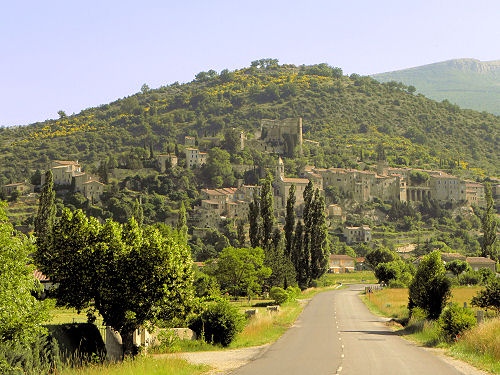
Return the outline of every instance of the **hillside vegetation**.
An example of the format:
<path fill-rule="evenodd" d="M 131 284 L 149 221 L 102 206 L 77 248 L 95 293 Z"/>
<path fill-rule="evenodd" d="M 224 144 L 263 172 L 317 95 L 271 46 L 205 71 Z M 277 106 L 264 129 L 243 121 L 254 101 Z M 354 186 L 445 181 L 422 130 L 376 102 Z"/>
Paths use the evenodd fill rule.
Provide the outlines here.
<path fill-rule="evenodd" d="M 277 60 L 263 59 L 252 63 L 251 67 L 232 72 L 225 70 L 219 74 L 213 71 L 199 73 L 192 82 L 184 84 L 174 83 L 151 91 L 145 84 L 139 93 L 96 108 L 90 108 L 68 117 L 61 111 L 61 118 L 20 127 L 0 129 L 0 185 L 28 178 L 34 170 L 46 168 L 48 162 L 53 159 L 68 160 L 78 159 L 84 166 L 97 168 L 98 164 L 113 154 L 120 166 L 151 158 L 150 152 L 164 152 L 188 134 L 202 137 L 223 134 L 226 129 L 239 128 L 251 136 L 263 118 L 303 117 L 304 138 L 319 141 L 322 147 L 305 148 L 305 156 L 318 167 L 348 166 L 359 160 L 374 160 L 376 146 L 383 142 L 390 163 L 394 165 L 406 165 L 447 169 L 459 174 L 469 172 L 476 175 L 500 175 L 500 118 L 491 114 L 462 109 L 445 101 L 440 103 L 415 94 L 413 88 L 391 82 L 382 84 L 369 77 L 343 75 L 341 69 L 322 64 L 311 66 L 277 65 Z M 242 156 L 246 163 L 245 154 L 252 154 L 247 149 Z"/>
<path fill-rule="evenodd" d="M 440 101 L 446 99 L 464 108 L 474 109 L 480 111 L 485 111 L 500 115 L 500 61 L 483 62 L 473 59 L 456 59 L 413 68 L 373 75 L 372 77 L 382 82 L 396 81 L 415 86 L 418 92 L 430 98 Z"/>

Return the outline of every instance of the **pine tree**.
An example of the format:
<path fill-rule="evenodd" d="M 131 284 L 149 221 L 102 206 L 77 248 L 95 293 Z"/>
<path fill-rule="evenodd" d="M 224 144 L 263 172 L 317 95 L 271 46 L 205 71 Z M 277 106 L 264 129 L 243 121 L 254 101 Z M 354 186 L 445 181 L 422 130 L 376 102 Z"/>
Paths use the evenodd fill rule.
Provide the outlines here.
<path fill-rule="evenodd" d="M 482 249 L 481 255 L 484 257 L 489 257 L 494 260 L 496 260 L 498 256 L 498 253 L 496 241 L 496 228 L 497 224 L 494 215 L 493 207 L 494 205 L 490 184 L 486 184 L 485 188 L 486 208 L 482 218 L 482 230 L 483 232 Z"/>
<path fill-rule="evenodd" d="M 259 218 L 260 208 L 259 199 L 254 190 L 253 201 L 254 202 L 250 202 L 249 207 L 248 220 L 249 218 L 249 237 L 251 245 L 254 248 L 260 246 L 259 222 Z"/>
<path fill-rule="evenodd" d="M 289 191 L 289 195 L 287 200 L 286 211 L 285 224 L 284 228 L 285 236 L 285 257 L 290 258 L 292 250 L 293 244 L 293 239 L 295 224 L 295 204 L 296 200 L 295 193 L 296 190 L 295 185 L 292 184 Z"/>
<path fill-rule="evenodd" d="M 40 197 L 38 211 L 34 221 L 34 231 L 37 243 L 40 248 L 45 246 L 52 231 L 52 227 L 54 223 L 56 211 L 55 202 L 55 193 L 53 189 L 53 178 L 52 171 L 50 170 L 45 173 L 45 180 Z"/>

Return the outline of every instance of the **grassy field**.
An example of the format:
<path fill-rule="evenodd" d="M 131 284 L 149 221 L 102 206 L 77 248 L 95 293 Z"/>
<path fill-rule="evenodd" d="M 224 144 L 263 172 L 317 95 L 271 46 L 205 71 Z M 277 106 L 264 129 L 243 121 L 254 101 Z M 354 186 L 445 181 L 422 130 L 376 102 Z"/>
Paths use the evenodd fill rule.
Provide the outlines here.
<path fill-rule="evenodd" d="M 491 319 L 465 333 L 459 341 L 450 343 L 444 339 L 437 321 L 423 321 L 415 322 L 411 320 L 407 327 L 398 330 L 399 334 L 424 346 L 445 348 L 449 355 L 468 362 L 477 367 L 496 374 L 500 374 L 500 317 Z M 379 315 L 399 319 L 408 317 L 408 310 L 406 306 L 408 302 L 408 289 L 383 289 L 361 297 L 371 311 Z M 450 301 L 462 305 L 465 301 L 469 306 L 472 297 L 483 287 L 457 287 L 452 289 L 452 297 Z"/>
<path fill-rule="evenodd" d="M 53 324 L 76 323 L 87 323 L 87 317 L 84 311 L 78 314 L 77 309 L 69 308 L 59 307 L 55 307 L 50 310 L 49 315 L 49 319 L 44 323 L 49 324 Z M 103 324 L 103 320 L 101 316 L 97 316 L 95 324 L 99 326 Z"/>
<path fill-rule="evenodd" d="M 405 289 L 385 289 L 371 293 L 362 297 L 365 302 L 371 310 L 378 314 L 398 319 L 408 317 L 408 311 L 407 307 L 408 301 L 408 289 L 404 288 Z M 450 302 L 455 302 L 461 305 L 465 302 L 470 306 L 471 299 L 482 287 L 462 287 L 452 288 L 452 297 Z"/>
<path fill-rule="evenodd" d="M 377 283 L 377 280 L 374 275 L 373 271 L 358 271 L 356 272 L 344 273 L 336 274 L 332 273 L 328 273 L 321 277 L 319 281 L 320 286 L 332 285 L 342 283 L 357 283 L 361 284 L 366 283 Z"/>
<path fill-rule="evenodd" d="M 80 368 L 69 368 L 62 371 L 62 375 L 194 375 L 206 373 L 210 370 L 210 367 L 205 365 L 193 365 L 184 360 L 172 358 L 157 358 L 150 356 L 145 356 L 132 360 L 128 360 L 121 363 L 108 363 L 101 365 L 92 365 Z"/>

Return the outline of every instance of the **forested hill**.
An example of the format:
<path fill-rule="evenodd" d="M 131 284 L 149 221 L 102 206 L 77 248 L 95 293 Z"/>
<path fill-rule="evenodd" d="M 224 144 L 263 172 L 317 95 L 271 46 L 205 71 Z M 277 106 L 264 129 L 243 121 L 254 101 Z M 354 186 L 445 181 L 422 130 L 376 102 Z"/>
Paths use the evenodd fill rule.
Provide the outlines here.
<path fill-rule="evenodd" d="M 372 77 L 382 82 L 395 81 L 415 86 L 418 92 L 436 100 L 442 100 L 446 99 L 463 107 L 482 111 L 486 111 L 500 115 L 500 60 L 484 62 L 474 59 L 456 59 L 392 72 L 376 74 Z"/>
<path fill-rule="evenodd" d="M 303 117 L 304 137 L 321 143 L 321 147 L 304 148 L 309 161 L 320 167 L 341 166 L 348 160 L 374 160 L 375 147 L 382 142 L 385 146 L 390 164 L 440 168 L 491 175 L 500 175 L 500 118 L 491 114 L 462 109 L 446 101 L 439 103 L 414 93 L 414 88 L 392 82 L 380 83 L 372 78 L 355 75 L 344 76 L 341 70 L 324 64 L 309 66 L 277 65 L 275 60 L 266 59 L 251 63 L 251 67 L 231 72 L 226 70 L 219 73 L 212 71 L 199 73 L 193 81 L 182 85 L 177 83 L 151 90 L 145 85 L 139 93 L 96 108 L 87 109 L 69 117 L 61 113 L 61 118 L 21 127 L 0 129 L 0 184 L 28 178 L 34 169 L 46 167 L 49 160 L 79 160 L 86 167 L 95 166 L 113 154 L 117 160 L 128 158 L 148 158 L 149 151 L 164 152 L 185 135 L 210 136 L 224 134 L 226 129 L 237 128 L 251 134 L 257 129 L 262 118 L 273 118 Z"/>

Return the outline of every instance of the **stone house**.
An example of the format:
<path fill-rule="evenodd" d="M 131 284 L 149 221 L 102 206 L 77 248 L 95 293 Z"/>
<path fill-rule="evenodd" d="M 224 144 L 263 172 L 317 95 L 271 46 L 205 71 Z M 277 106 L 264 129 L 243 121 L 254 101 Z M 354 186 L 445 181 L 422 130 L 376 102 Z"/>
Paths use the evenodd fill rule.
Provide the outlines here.
<path fill-rule="evenodd" d="M 364 225 L 359 227 L 345 227 L 343 230 L 343 234 L 346 240 L 347 245 L 348 244 L 363 243 L 367 243 L 371 241 L 371 228 Z"/>
<path fill-rule="evenodd" d="M 473 271 L 477 271 L 481 269 L 481 268 L 485 268 L 489 269 L 494 273 L 496 273 L 496 262 L 493 260 L 488 258 L 482 257 L 468 257 L 467 256 L 466 261 L 469 265 Z"/>
<path fill-rule="evenodd" d="M 197 149 L 193 148 L 187 148 L 185 149 L 186 157 L 186 161 L 187 167 L 191 168 L 195 166 L 199 167 L 205 164 L 207 160 L 209 154 L 201 152 Z"/>
<path fill-rule="evenodd" d="M 7 184 L 2 187 L 2 191 L 5 196 L 9 196 L 15 191 L 19 192 L 21 194 L 25 194 L 30 193 L 34 191 L 34 186 L 26 182 L 18 182 L 20 183 Z"/>
<path fill-rule="evenodd" d="M 160 169 L 161 173 L 164 173 L 166 171 L 168 163 L 171 167 L 175 167 L 178 163 L 178 159 L 176 155 L 174 154 L 159 154 L 161 155 L 157 155 L 157 162 Z"/>

